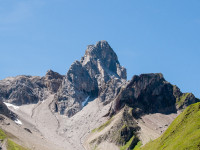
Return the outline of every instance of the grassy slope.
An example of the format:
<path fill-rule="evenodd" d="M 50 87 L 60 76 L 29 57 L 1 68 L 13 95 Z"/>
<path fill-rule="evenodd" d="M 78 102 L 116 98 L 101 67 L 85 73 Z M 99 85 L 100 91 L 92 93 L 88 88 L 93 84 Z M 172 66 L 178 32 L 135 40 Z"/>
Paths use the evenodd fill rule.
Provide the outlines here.
<path fill-rule="evenodd" d="M 120 150 L 127 150 L 130 146 L 134 138 L 134 135 L 126 144 L 120 147 Z"/>
<path fill-rule="evenodd" d="M 6 135 L 3 131 L 3 130 L 0 129 L 0 140 L 4 140 L 7 136 Z"/>
<path fill-rule="evenodd" d="M 135 146 L 133 150 L 140 150 L 140 148 L 142 145 L 141 141 L 139 141 L 136 146 Z"/>
<path fill-rule="evenodd" d="M 110 119 L 102 125 L 99 127 L 92 130 L 92 133 L 97 131 L 100 132 L 101 131 L 106 127 L 112 122 L 112 118 Z"/>
<path fill-rule="evenodd" d="M 7 145 L 7 150 L 29 150 L 17 144 L 9 139 L 8 138 Z"/>
<path fill-rule="evenodd" d="M 113 126 L 107 131 L 102 135 L 91 141 L 90 140 L 90 145 L 94 147 L 93 148 L 94 150 L 98 149 L 99 142 L 97 141 L 100 141 L 100 143 L 104 141 L 111 141 L 111 143 L 115 143 L 114 144 L 119 146 L 120 150 L 126 150 L 131 148 L 129 147 L 133 147 L 136 142 L 137 145 L 138 138 L 135 134 L 135 132 L 133 128 L 137 128 L 136 124 L 133 120 L 132 113 L 132 108 L 126 106 L 121 112 L 114 116 L 99 127 L 92 130 L 92 133 L 99 132 L 103 131 L 105 128 L 109 126 L 112 122 L 113 121 L 115 122 Z M 137 146 L 138 149 L 141 144 L 141 142 L 139 142 Z M 126 135 L 124 134 L 125 132 L 126 134 Z"/>
<path fill-rule="evenodd" d="M 176 119 L 175 119 L 166 131 L 161 137 L 151 142 L 150 142 L 143 147 L 142 146 L 141 150 L 188 150 L 199 150 L 200 148 L 200 102 L 187 107 Z"/>
<path fill-rule="evenodd" d="M 11 140 L 9 139 L 8 138 L 4 131 L 0 129 L 0 140 L 6 140 L 7 138 L 7 150 L 29 150 L 17 144 Z"/>
<path fill-rule="evenodd" d="M 183 93 L 183 95 L 179 98 L 177 98 L 176 103 L 178 107 L 179 107 L 184 104 L 184 103 L 187 98 L 187 97 L 191 95 L 191 93 Z"/>

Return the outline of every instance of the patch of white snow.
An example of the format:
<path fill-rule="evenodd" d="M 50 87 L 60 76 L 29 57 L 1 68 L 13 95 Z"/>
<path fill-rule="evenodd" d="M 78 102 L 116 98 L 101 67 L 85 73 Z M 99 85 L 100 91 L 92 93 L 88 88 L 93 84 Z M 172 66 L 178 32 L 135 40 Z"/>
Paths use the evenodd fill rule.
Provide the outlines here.
<path fill-rule="evenodd" d="M 4 102 L 4 104 L 8 107 L 12 107 L 17 110 L 18 108 L 19 110 L 19 106 L 14 105 L 9 103 Z"/>
<path fill-rule="evenodd" d="M 15 119 L 15 123 L 22 125 L 22 122 L 21 121 L 17 119 L 16 121 Z"/>

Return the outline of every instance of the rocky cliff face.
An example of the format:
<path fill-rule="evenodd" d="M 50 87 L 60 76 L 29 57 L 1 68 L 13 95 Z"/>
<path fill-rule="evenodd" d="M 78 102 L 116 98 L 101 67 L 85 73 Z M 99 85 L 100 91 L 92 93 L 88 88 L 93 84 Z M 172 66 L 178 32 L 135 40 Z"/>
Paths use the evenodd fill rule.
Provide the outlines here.
<path fill-rule="evenodd" d="M 159 74 L 143 74 L 139 76 L 135 75 L 129 83 L 121 89 L 120 93 L 117 96 L 113 103 L 112 109 L 110 110 L 110 114 L 116 113 L 117 112 L 126 105 L 127 105 L 133 108 L 133 113 L 135 113 L 135 117 L 138 115 L 146 114 L 151 113 L 162 113 L 167 114 L 175 112 L 180 109 L 184 108 L 191 104 L 200 101 L 196 98 L 195 98 L 193 94 L 189 93 L 182 93 L 178 87 L 171 84 L 165 80 L 162 74 L 158 73 Z"/>
<path fill-rule="evenodd" d="M 7 108 L 7 107 L 1 100 L 0 103 L 0 114 L 5 116 L 13 120 L 15 120 L 17 116 L 16 114 L 15 114 Z M 2 116 L 0 116 L 0 121 L 4 119 L 4 117 Z"/>
<path fill-rule="evenodd" d="M 133 149 L 137 145 L 139 141 L 145 140 L 141 138 L 141 134 L 148 133 L 144 130 L 150 130 L 151 133 L 153 130 L 145 125 L 149 120 L 152 125 L 155 118 L 153 117 L 150 118 L 151 115 L 160 114 L 163 118 L 167 116 L 169 117 L 169 114 L 176 114 L 178 110 L 182 110 L 192 103 L 200 102 L 193 94 L 189 93 L 182 93 L 178 87 L 173 85 L 166 81 L 161 73 L 151 74 L 142 74 L 139 76 L 135 75 L 128 83 L 121 88 L 119 93 L 113 101 L 109 111 L 107 115 L 110 119 L 106 123 L 95 129 L 93 131 L 86 142 L 90 145 L 90 149 L 104 149 L 103 145 L 105 146 L 106 144 L 111 143 L 118 146 L 121 149 L 127 149 L 125 150 Z M 141 118 L 147 115 L 149 115 L 147 120 Z M 160 125 L 165 123 L 160 120 L 155 121 L 160 123 Z M 162 125 L 158 127 L 163 128 Z M 154 125 L 155 132 L 157 133 Z"/>
<path fill-rule="evenodd" d="M 18 105 L 26 104 L 31 103 L 37 103 L 40 97 L 42 98 L 43 96 L 41 91 L 42 91 L 44 86 L 43 82 L 40 77 L 22 76 L 16 76 L 18 77 L 9 78 L 3 79 L 5 80 L 0 81 L 0 88 L 1 92 L 0 92 L 2 96 L 1 95 L 1 100 Z"/>
<path fill-rule="evenodd" d="M 32 76 L 27 76 L 23 75 L 15 77 L 10 77 L 0 81 L 0 101 L 4 101 L 18 105 L 34 103 L 36 103 L 45 99 L 49 92 L 50 93 L 56 93 L 62 81 L 63 76 L 62 76 L 57 73 L 50 70 L 47 73 L 44 77 Z"/>
<path fill-rule="evenodd" d="M 45 88 L 52 93 L 56 93 L 58 90 L 62 82 L 63 78 L 63 76 L 58 73 L 51 70 L 47 71 L 46 75 L 42 78 L 44 81 Z"/>
<path fill-rule="evenodd" d="M 62 114 L 65 114 L 70 117 L 82 109 L 87 102 L 95 98 L 99 97 L 102 101 L 106 103 L 112 99 L 117 95 L 119 87 L 126 82 L 126 69 L 121 66 L 115 53 L 106 41 L 100 41 L 95 45 L 89 45 L 85 53 L 84 57 L 82 57 L 80 61 L 75 61 L 71 66 L 67 74 L 64 78 L 61 86 L 58 92 L 55 97 L 55 105 L 54 110 Z"/>

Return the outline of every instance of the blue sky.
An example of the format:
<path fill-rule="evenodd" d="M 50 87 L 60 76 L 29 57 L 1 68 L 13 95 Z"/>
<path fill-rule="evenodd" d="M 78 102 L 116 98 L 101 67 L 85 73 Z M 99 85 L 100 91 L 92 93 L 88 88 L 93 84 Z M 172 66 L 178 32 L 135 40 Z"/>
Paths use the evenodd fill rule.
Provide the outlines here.
<path fill-rule="evenodd" d="M 107 40 L 118 56 L 120 62 L 128 71 L 128 80 L 135 74 L 162 72 L 166 80 L 180 87 L 183 92 L 193 92 L 195 96 L 200 97 L 200 15 L 200 0 L 168 0 L 164 1 L 158 0 L 103 0 L 99 1 L 95 0 L 6 0 L 0 0 L 0 79 L 10 76 L 14 76 L 23 74 L 44 76 L 47 70 L 51 69 L 65 75 L 73 61 L 78 60 L 83 56 L 87 45 L 94 44 L 100 40 Z"/>

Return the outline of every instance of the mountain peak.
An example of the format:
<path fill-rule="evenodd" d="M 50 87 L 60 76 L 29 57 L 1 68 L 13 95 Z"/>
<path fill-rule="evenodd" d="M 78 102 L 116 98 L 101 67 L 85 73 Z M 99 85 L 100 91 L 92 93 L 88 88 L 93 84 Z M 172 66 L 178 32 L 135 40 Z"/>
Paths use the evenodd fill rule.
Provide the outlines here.
<path fill-rule="evenodd" d="M 109 43 L 107 41 L 103 40 L 96 42 L 95 46 L 94 44 L 90 45 L 87 46 L 87 50 L 91 51 L 95 48 L 99 48 L 104 49 L 102 48 L 110 47 Z"/>
<path fill-rule="evenodd" d="M 87 47 L 87 51 L 86 49 L 85 55 L 83 59 L 84 60 L 88 61 L 88 56 L 89 58 L 91 57 L 95 59 L 100 59 L 106 61 L 106 58 L 109 57 L 110 57 L 119 63 L 118 60 L 117 56 L 116 54 L 110 46 L 107 41 L 99 41 L 95 44 L 97 45 L 88 45 Z M 87 59 L 84 59 L 85 58 Z"/>
<path fill-rule="evenodd" d="M 47 79 L 58 79 L 62 78 L 62 75 L 58 74 L 60 73 L 54 72 L 54 71 L 50 69 L 51 70 L 48 70 L 45 76 Z"/>
<path fill-rule="evenodd" d="M 126 79 L 126 69 L 121 66 L 118 60 L 118 58 L 116 54 L 112 48 L 110 46 L 107 41 L 99 41 L 95 44 L 97 45 L 90 45 L 88 46 L 86 51 L 84 57 L 82 57 L 81 62 L 83 65 L 84 66 L 88 66 L 92 64 L 94 67 L 94 65 L 99 68 L 99 67 L 106 71 L 107 72 L 111 72 L 108 74 L 113 73 L 111 74 L 116 75 L 124 79 Z"/>
<path fill-rule="evenodd" d="M 98 41 L 96 44 L 96 47 L 102 47 L 100 48 L 106 47 L 110 47 L 110 46 L 107 41 L 103 40 L 100 40 L 102 41 Z"/>
<path fill-rule="evenodd" d="M 65 114 L 69 116 L 72 116 L 85 106 L 81 104 L 86 100 L 90 100 L 89 97 L 92 99 L 99 97 L 103 102 L 108 101 L 115 97 L 117 93 L 117 89 L 126 81 L 126 69 L 119 64 L 118 58 L 116 54 L 110 46 L 107 41 L 99 41 L 94 45 L 89 45 L 86 50 L 85 54 L 80 61 L 76 61 L 73 63 L 68 71 L 66 76 L 63 81 L 62 85 L 55 98 L 57 102 L 57 106 L 58 110 L 61 114 Z M 106 92 L 108 91 L 115 91 L 113 92 Z"/>

